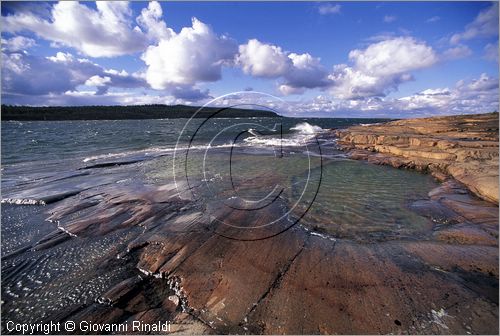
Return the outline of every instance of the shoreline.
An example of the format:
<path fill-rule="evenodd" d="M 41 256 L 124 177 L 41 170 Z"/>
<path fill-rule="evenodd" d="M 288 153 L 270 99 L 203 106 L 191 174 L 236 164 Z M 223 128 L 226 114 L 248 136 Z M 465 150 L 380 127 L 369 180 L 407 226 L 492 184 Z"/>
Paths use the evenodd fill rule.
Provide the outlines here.
<path fill-rule="evenodd" d="M 281 117 L 276 113 L 268 110 L 248 109 L 232 107 L 195 106 L 185 105 L 135 105 L 113 106 L 23 106 L 1 105 L 1 121 L 71 121 L 80 120 L 84 121 L 99 120 L 139 120 L 162 119 L 195 118 L 212 118 L 216 116 L 223 116 L 229 118 L 254 117 L 272 118 Z"/>
<path fill-rule="evenodd" d="M 337 144 L 340 149 L 346 152 L 349 158 L 357 160 L 366 160 L 374 164 L 388 165 L 398 168 L 408 168 L 430 173 L 442 182 L 451 177 L 463 184 L 475 195 L 498 206 L 498 112 L 485 114 L 408 119 L 373 125 L 359 126 L 354 126 L 344 129 L 333 130 L 333 134 L 338 138 Z"/>
<path fill-rule="evenodd" d="M 14 297 L 2 305 L 2 314 L 15 321 L 34 314 L 23 306 L 24 289 L 16 285 L 21 281 L 30 284 L 26 275 L 34 276 L 33 294 L 43 293 L 70 285 L 104 279 L 94 285 L 85 303 L 79 298 L 62 307 L 59 299 L 35 306 L 44 313 L 43 321 L 92 321 L 103 325 L 115 323 L 129 325 L 138 320 L 148 324 L 171 320 L 173 333 L 208 334 L 283 334 L 367 334 L 375 332 L 403 334 L 489 334 L 498 332 L 498 207 L 474 196 L 451 178 L 429 192 L 427 197 L 412 199 L 406 206 L 419 215 L 428 218 L 425 234 L 408 237 L 365 241 L 323 234 L 311 226 L 296 225 L 271 238 L 251 241 L 228 239 L 236 226 L 251 226 L 268 221 L 287 208 L 286 199 L 280 199 L 259 213 L 218 206 L 195 199 L 190 188 L 165 177 L 153 183 L 144 183 L 150 179 L 121 183 L 133 167 L 148 163 L 156 165 L 153 160 L 144 160 L 125 166 L 122 159 L 103 158 L 88 167 L 89 174 L 74 173 L 78 166 L 63 174 L 52 171 L 40 179 L 13 186 L 6 196 L 48 200 L 44 206 L 6 205 L 7 215 L 19 215 L 29 209 L 36 220 L 26 222 L 42 232 L 26 246 L 2 257 L 4 295 Z M 253 186 L 277 184 L 273 175 L 252 181 Z M 262 228 L 269 236 L 289 223 L 281 221 L 274 226 Z M 59 279 L 53 261 L 68 269 Z M 80 293 L 72 288 L 66 295 L 80 297 L 88 293 L 82 289 Z M 319 215 L 308 224 L 324 223 Z M 229 225 L 224 225 L 213 218 L 223 218 Z M 167 155 L 154 160 L 168 160 Z"/>

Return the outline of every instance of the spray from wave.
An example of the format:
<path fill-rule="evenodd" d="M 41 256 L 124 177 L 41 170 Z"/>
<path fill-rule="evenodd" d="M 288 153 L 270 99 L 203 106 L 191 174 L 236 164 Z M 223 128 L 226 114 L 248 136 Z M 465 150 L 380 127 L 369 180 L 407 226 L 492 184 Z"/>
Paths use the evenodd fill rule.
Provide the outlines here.
<path fill-rule="evenodd" d="M 261 135 L 257 133 L 252 129 L 249 130 L 249 133 L 253 135 L 243 140 L 250 145 L 263 146 L 279 146 L 292 147 L 303 146 L 305 145 L 315 138 L 316 135 L 325 131 L 324 129 L 318 126 L 310 124 L 306 122 L 302 122 L 289 129 L 294 132 L 290 135 L 282 136 L 267 136 Z"/>
<path fill-rule="evenodd" d="M 304 122 L 298 124 L 291 128 L 289 129 L 296 131 L 300 134 L 314 135 L 325 131 L 324 129 L 318 126 L 309 124 L 310 123 Z"/>

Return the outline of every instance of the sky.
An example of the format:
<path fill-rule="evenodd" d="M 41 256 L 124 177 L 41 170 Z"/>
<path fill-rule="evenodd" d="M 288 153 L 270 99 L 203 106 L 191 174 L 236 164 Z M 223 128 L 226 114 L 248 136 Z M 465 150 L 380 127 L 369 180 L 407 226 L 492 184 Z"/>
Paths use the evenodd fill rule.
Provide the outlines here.
<path fill-rule="evenodd" d="M 283 115 L 337 117 L 405 117 L 489 112 L 498 110 L 498 2 L 209 2 L 64 2 L 1 2 L 2 104 L 48 106 L 162 104 L 268 106 Z"/>

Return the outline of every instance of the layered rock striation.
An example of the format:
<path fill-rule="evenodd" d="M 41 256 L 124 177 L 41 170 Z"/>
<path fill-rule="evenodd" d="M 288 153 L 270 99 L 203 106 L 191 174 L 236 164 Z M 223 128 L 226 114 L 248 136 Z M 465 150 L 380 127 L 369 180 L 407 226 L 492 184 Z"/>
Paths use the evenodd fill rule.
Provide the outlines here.
<path fill-rule="evenodd" d="M 441 180 L 452 177 L 465 185 L 476 195 L 486 200 L 498 204 L 499 152 L 499 139 L 498 135 L 499 125 L 498 112 L 485 114 L 437 117 L 401 120 L 386 123 L 363 126 L 355 126 L 340 130 L 335 130 L 334 134 L 338 137 L 338 144 L 340 148 L 349 151 L 350 158 L 357 159 L 364 159 L 377 164 L 386 164 L 399 168 L 405 167 L 429 172 Z"/>

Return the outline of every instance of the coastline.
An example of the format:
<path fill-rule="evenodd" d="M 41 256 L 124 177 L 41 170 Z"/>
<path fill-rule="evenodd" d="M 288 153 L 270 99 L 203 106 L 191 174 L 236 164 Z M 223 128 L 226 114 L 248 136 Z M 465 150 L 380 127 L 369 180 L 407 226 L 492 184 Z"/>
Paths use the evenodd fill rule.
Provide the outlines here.
<path fill-rule="evenodd" d="M 398 168 L 409 168 L 430 173 L 440 181 L 444 181 L 451 177 L 465 185 L 472 193 L 481 198 L 498 205 L 498 148 L 499 144 L 498 131 L 498 112 L 484 114 L 408 119 L 373 125 L 355 126 L 333 132 L 339 139 L 337 143 L 340 149 L 346 151 L 351 159 L 366 160 L 375 164 L 389 165 Z"/>
<path fill-rule="evenodd" d="M 40 179 L 24 181 L 20 189 L 13 183 L 4 196 L 13 199 L 46 200 L 46 206 L 5 205 L 6 211 L 18 212 L 35 211 L 37 230 L 42 226 L 46 234 L 2 258 L 4 287 L 16 294 L 18 280 L 25 280 L 21 274 L 54 273 L 50 264 L 59 252 L 80 246 L 72 259 L 64 257 L 59 262 L 69 262 L 70 275 L 89 282 L 103 278 L 108 280 L 92 289 L 93 301 L 84 304 L 76 300 L 62 309 L 47 310 L 43 320 L 59 322 L 71 321 L 131 325 L 137 320 L 153 325 L 159 321 L 172 321 L 172 332 L 202 333 L 329 334 L 409 333 L 434 334 L 496 333 L 498 325 L 498 207 L 474 196 L 452 179 L 446 180 L 426 197 L 411 200 L 404 206 L 429 219 L 426 234 L 363 241 L 316 232 L 313 221 L 329 223 L 326 217 L 312 217 L 311 226 L 296 225 L 271 238 L 252 241 L 228 239 L 235 226 L 251 226 L 267 222 L 287 207 L 286 199 L 280 199 L 261 213 L 236 210 L 197 200 L 187 185 L 177 184 L 168 175 L 152 183 L 136 178 L 124 183 L 131 170 L 149 172 L 144 165 L 163 166 L 171 156 L 163 154 L 146 159 L 100 158 L 80 163 L 64 174 L 51 169 Z M 96 256 L 95 269 L 84 272 L 78 254 Z M 13 319 L 23 317 L 15 310 L 18 301 L 12 300 L 3 305 L 3 313 Z M 252 186 L 276 185 L 276 177 L 271 175 L 251 181 Z M 44 282 L 36 285 L 39 291 L 62 283 L 40 277 Z M 289 223 L 284 221 L 263 229 L 269 236 Z M 213 218 L 223 218 L 230 226 L 223 225 Z M 369 168 L 370 164 L 349 161 Z M 397 171 L 389 167 L 370 167 L 382 169 Z"/>
<path fill-rule="evenodd" d="M 157 105 L 136 105 L 114 106 L 21 106 L 1 105 L 1 121 L 63 121 L 86 120 L 137 120 L 160 119 L 193 118 L 206 118 L 221 117 L 232 118 L 251 117 L 274 118 L 281 116 L 270 110 L 249 109 L 234 107 L 193 106 L 189 105 Z"/>

